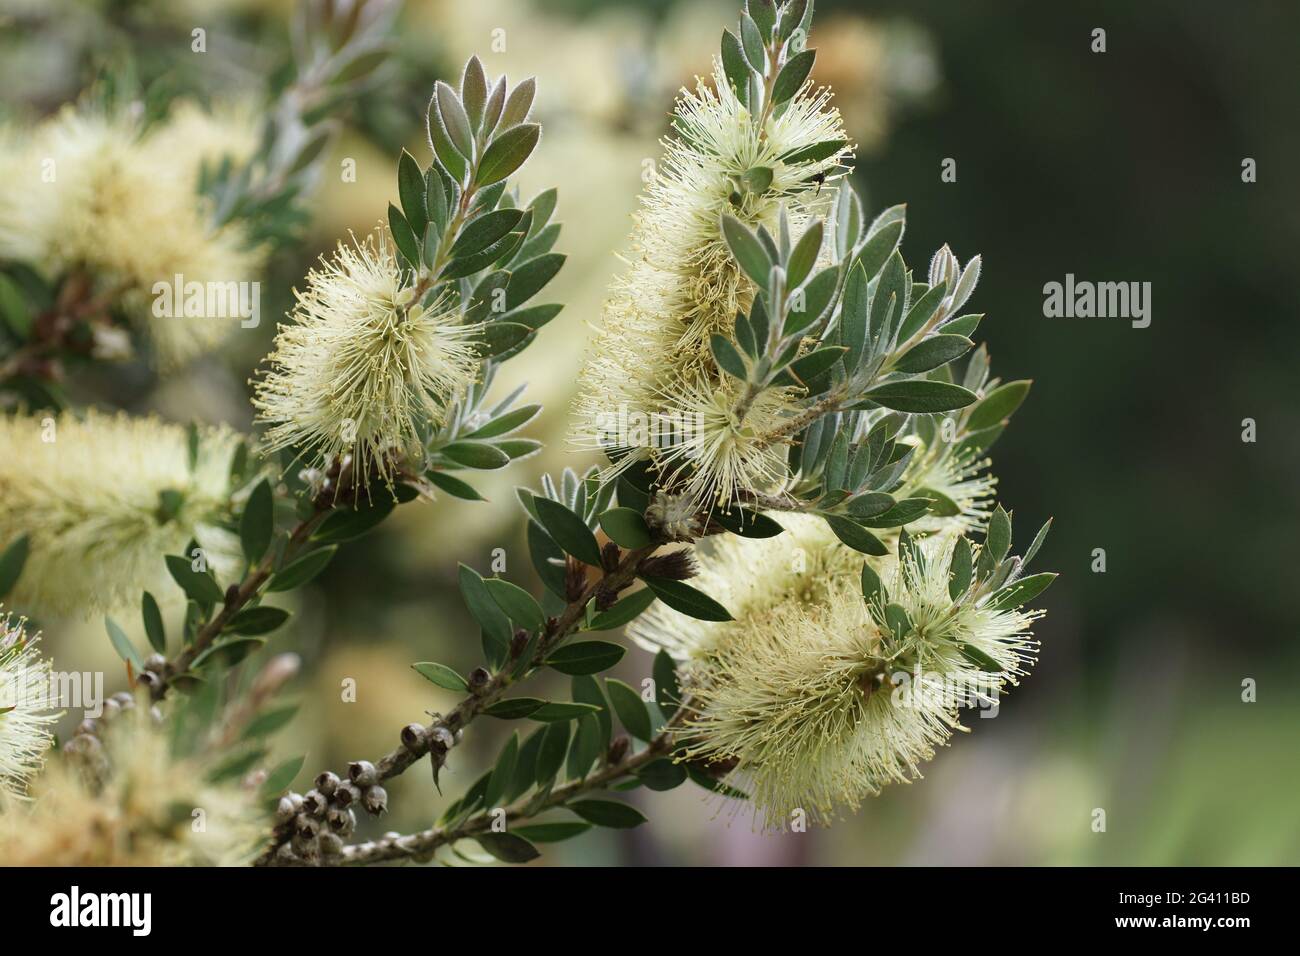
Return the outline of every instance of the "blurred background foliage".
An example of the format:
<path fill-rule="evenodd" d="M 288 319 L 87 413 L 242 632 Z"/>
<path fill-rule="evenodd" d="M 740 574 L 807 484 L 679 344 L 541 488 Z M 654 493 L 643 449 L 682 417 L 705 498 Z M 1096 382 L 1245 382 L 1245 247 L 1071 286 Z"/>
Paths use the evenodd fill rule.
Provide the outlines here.
<path fill-rule="evenodd" d="M 962 259 L 981 252 L 986 266 L 976 302 L 998 375 L 1037 380 L 1032 396 L 994 452 L 1002 499 L 1029 526 L 1057 517 L 1041 564 L 1064 572 L 1048 599 L 1041 664 L 994 721 L 981 719 L 911 787 L 893 787 L 831 832 L 754 836 L 743 808 L 709 803 L 699 789 L 639 795 L 653 822 L 635 831 L 595 831 L 546 855 L 548 863 L 1020 864 L 1271 864 L 1300 862 L 1297 655 L 1297 431 L 1294 261 L 1300 238 L 1295 44 L 1300 6 L 1095 2 L 1086 11 L 1053 3 L 820 2 L 811 43 L 819 52 L 814 78 L 832 87 L 859 151 L 858 180 L 873 208 L 908 201 L 907 256 L 917 263 L 946 241 Z M 490 505 L 444 501 L 403 510 L 377 534 L 344 549 L 269 651 L 293 647 L 303 655 L 302 711 L 279 742 L 284 754 L 308 752 L 308 767 L 332 766 L 389 749 L 401 725 L 454 701 L 409 670 L 411 660 L 442 660 L 465 672 L 477 663 L 479 642 L 456 591 L 458 560 L 486 572 L 494 549 L 505 549 L 508 577 L 532 584 L 513 486 L 535 484 L 540 472 L 589 462 L 564 445 L 569 403 L 590 321 L 595 319 L 676 90 L 706 70 L 722 28 L 736 18 L 734 1 L 423 0 L 406 4 L 379 79 L 347 111 L 314 199 L 304 242 L 273 260 L 263 288 L 263 315 L 282 315 L 312 261 L 350 231 L 368 233 L 396 197 L 395 160 L 402 145 L 425 157 L 423 116 L 431 84 L 477 52 L 490 74 L 538 75 L 543 142 L 521 176 L 525 196 L 556 184 L 567 265 L 552 289 L 567 308 L 499 378 L 499 389 L 529 380 L 528 398 L 548 408 L 527 434 L 549 441 L 544 454 L 489 477 Z M 75 98 L 106 64 L 133 70 L 153 95 L 219 103 L 254 97 L 286 59 L 290 0 L 0 0 L 0 85 L 6 119 L 36 119 Z M 267 321 L 169 380 L 132 366 L 71 383 L 82 400 L 250 427 L 246 382 L 275 333 Z M 1153 324 L 1137 330 L 1121 319 L 1044 319 L 1041 287 L 1069 273 L 1082 280 L 1151 282 Z M 107 669 L 111 685 L 124 682 L 99 622 L 41 621 L 59 669 Z M 444 804 L 424 771 L 393 780 L 390 816 L 370 830 L 426 827 Z M 479 774 L 508 727 L 480 722 L 441 780 L 452 798 Z M 630 682 L 649 674 L 650 656 L 633 649 L 620 668 Z M 207 29 L 207 54 L 190 52 L 193 28 Z M 1259 182 L 1242 183 L 1242 158 L 1258 161 Z M 1093 28 L 1107 29 L 1107 53 L 1090 52 Z M 957 182 L 939 180 L 943 159 L 956 159 Z M 1241 702 L 1245 678 L 1258 682 L 1258 702 Z M 1256 420 L 1258 442 L 1242 442 L 1243 418 Z M 1106 833 L 1092 832 L 1093 808 L 1106 810 Z M 1095 548 L 1105 549 L 1106 573 L 1092 572 Z M 355 183 L 338 172 L 354 159 Z M 357 701 L 341 699 L 351 677 Z"/>

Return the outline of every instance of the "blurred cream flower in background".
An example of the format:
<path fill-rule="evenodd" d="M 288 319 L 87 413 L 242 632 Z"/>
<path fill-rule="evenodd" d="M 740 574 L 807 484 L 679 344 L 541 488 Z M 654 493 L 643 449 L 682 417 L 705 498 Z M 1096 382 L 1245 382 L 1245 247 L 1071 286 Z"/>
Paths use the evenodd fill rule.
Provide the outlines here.
<path fill-rule="evenodd" d="M 224 426 L 200 428 L 192 462 L 188 429 L 152 418 L 88 411 L 78 417 L 69 412 L 44 417 L 15 415 L 0 418 L 0 541 L 11 542 L 27 535 L 31 554 L 9 601 L 33 613 L 86 616 L 140 600 L 140 591 L 150 589 L 160 601 L 179 598 L 161 556 L 181 553 L 193 538 L 219 573 L 231 573 L 240 556 L 236 536 L 217 525 L 232 496 L 230 468 L 239 437 Z"/>
<path fill-rule="evenodd" d="M 50 661 L 39 658 L 37 647 L 40 634 L 29 634 L 25 618 L 15 618 L 0 606 L 0 795 L 21 796 L 32 774 L 41 767 L 53 741 L 51 725 L 60 717 L 53 709 Z"/>

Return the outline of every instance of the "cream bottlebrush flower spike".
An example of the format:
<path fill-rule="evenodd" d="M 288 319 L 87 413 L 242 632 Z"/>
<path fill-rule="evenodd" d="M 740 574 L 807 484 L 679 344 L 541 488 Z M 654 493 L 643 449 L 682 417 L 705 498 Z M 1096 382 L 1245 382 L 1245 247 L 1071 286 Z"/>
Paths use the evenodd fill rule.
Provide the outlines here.
<path fill-rule="evenodd" d="M 689 437 L 671 458 L 690 463 L 694 478 L 679 466 L 673 472 L 702 504 L 713 494 L 725 505 L 736 489 L 766 489 L 787 470 L 780 462 L 785 450 L 759 438 L 763 425 L 792 410 L 794 394 L 773 393 L 754 409 L 754 422 L 733 413 L 737 398 L 722 380 L 710 352 L 710 336 L 730 332 L 737 310 L 750 308 L 754 287 L 731 254 L 720 225 L 723 212 L 748 225 L 776 232 L 783 207 L 790 227 L 801 230 L 834 193 L 822 187 L 841 173 L 850 150 L 837 112 L 829 104 L 829 93 L 805 82 L 813 54 L 799 49 L 812 15 L 801 3 L 788 5 L 774 39 L 766 44 L 746 34 L 746 50 L 763 81 L 746 81 L 735 59 L 746 57 L 735 35 L 727 32 L 709 84 L 701 81 L 694 92 L 683 91 L 675 112 L 674 134 L 664 141 L 665 154 L 636 216 L 627 270 L 614 283 L 581 376 L 573 440 L 619 454 L 665 458 L 654 441 L 629 435 L 617 425 L 631 415 L 675 421 Z"/>
<path fill-rule="evenodd" d="M 466 323 L 447 295 L 426 306 L 415 302 L 417 291 L 407 279 L 384 227 L 361 243 L 339 244 L 334 256 L 308 275 L 306 292 L 297 293 L 297 307 L 277 337 L 269 374 L 257 382 L 254 402 L 262 421 L 270 424 L 265 437 L 269 450 L 296 448 L 322 463 L 352 455 L 357 473 L 392 480 L 394 463 L 410 456 L 430 429 L 442 425 L 449 402 L 462 395 L 474 381 L 480 360 L 473 341 L 480 328 Z"/>
<path fill-rule="evenodd" d="M 82 734 L 75 737 L 31 785 L 31 801 L 5 800 L 0 803 L 0 844 L 5 847 L 5 863 L 14 866 L 231 866 L 250 863 L 264 838 L 267 815 L 256 791 L 229 779 L 209 782 L 219 765 L 204 755 L 187 756 L 174 753 L 165 728 L 143 703 L 122 710 L 100 737 Z M 203 811 L 202 826 L 196 826 L 195 809 Z"/>
<path fill-rule="evenodd" d="M 969 543 L 950 532 L 915 541 L 903 532 L 896 555 L 866 561 L 835 539 L 821 520 L 787 515 L 785 535 L 765 540 L 723 539 L 702 561 L 697 582 L 730 606 L 733 622 L 704 622 L 656 605 L 628 631 L 644 647 L 667 650 L 681 661 L 688 716 L 676 733 L 684 757 L 727 773 L 726 780 L 751 793 L 757 818 L 768 828 L 781 828 L 800 809 L 816 822 L 830 822 L 838 805 L 852 809 L 890 782 L 907 782 L 960 725 L 960 707 L 992 704 L 1007 684 L 1015 684 L 1032 660 L 1037 646 L 1027 628 L 1040 613 L 1016 610 L 1046 587 L 1055 575 L 1017 576 L 1042 543 L 1045 527 L 1022 560 L 998 556 L 1004 533 L 1009 547 L 1009 518 L 999 511 L 990 539 L 973 563 Z"/>
<path fill-rule="evenodd" d="M 28 634 L 25 618 L 15 618 L 0 607 L 0 794 L 15 796 L 23 794 L 28 780 L 42 765 L 53 740 L 52 725 L 61 714 L 53 710 L 56 702 L 52 700 L 51 663 L 38 657 L 37 646 L 40 634 Z"/>
<path fill-rule="evenodd" d="M 470 390 L 498 364 L 528 345 L 538 328 L 560 311 L 558 306 L 522 306 L 556 275 L 565 257 L 550 252 L 560 226 L 548 223 L 557 199 L 554 190 L 545 191 L 524 208 L 505 182 L 527 159 L 540 140 L 541 126 L 528 121 L 536 86 L 530 78 L 508 92 L 506 76 L 491 84 L 476 57 L 465 68 L 459 92 L 440 81 L 429 107 L 428 128 L 434 160 L 425 170 L 405 151 L 397 167 L 401 208 L 389 204 L 388 224 L 364 242 L 338 246 L 333 258 L 311 273 L 288 324 L 278 334 L 268 373 L 255 384 L 255 401 L 270 449 L 292 449 L 327 468 L 350 457 L 354 486 L 367 489 L 376 477 L 391 487 L 399 474 L 417 482 L 428 467 L 501 467 L 514 457 L 499 447 L 467 447 L 459 430 L 471 417 L 464 414 L 482 395 Z M 437 473 L 428 481 L 445 489 L 447 481 Z"/>
<path fill-rule="evenodd" d="M 139 600 L 142 588 L 161 595 L 172 589 L 162 555 L 182 553 L 192 539 L 204 549 L 208 562 L 229 573 L 240 555 L 237 538 L 219 525 L 230 509 L 232 459 L 240 439 L 226 428 L 199 428 L 193 446 L 188 429 L 154 419 L 90 411 L 78 417 L 68 412 L 49 417 L 11 416 L 0 419 L 0 541 L 8 543 L 25 536 L 30 550 L 24 570 L 9 600 L 31 613 L 88 615 Z"/>
<path fill-rule="evenodd" d="M 172 285 L 179 274 L 186 284 L 249 282 L 259 279 L 266 250 L 253 247 L 241 224 L 213 225 L 213 204 L 199 194 L 200 166 L 228 155 L 240 160 L 255 149 L 254 125 L 239 111 L 229 107 L 208 115 L 188 106 L 177 110 L 174 129 L 165 122 L 143 131 L 134 119 L 68 107 L 30 133 L 0 161 L 7 174 L 0 181 L 0 257 L 29 261 L 45 273 L 85 270 L 121 302 L 127 317 L 152 341 L 159 364 L 170 369 L 215 346 L 240 324 L 239 316 L 171 317 L 154 314 L 154 284 Z M 10 145 L 19 143 L 16 133 L 9 134 Z"/>

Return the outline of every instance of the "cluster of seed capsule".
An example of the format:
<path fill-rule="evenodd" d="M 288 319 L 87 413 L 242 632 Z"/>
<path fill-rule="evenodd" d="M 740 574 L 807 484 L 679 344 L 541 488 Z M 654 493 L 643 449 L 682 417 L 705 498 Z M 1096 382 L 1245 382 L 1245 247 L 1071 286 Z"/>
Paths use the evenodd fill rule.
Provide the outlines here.
<path fill-rule="evenodd" d="M 102 711 L 98 717 L 85 717 L 77 726 L 73 736 L 64 746 L 65 751 L 91 757 L 100 752 L 101 743 L 100 736 L 101 732 L 122 714 L 132 711 L 137 707 L 137 699 L 131 692 L 123 691 L 113 695 L 102 704 Z M 149 706 L 149 717 L 156 725 L 162 722 L 162 714 L 157 706 Z"/>
<path fill-rule="evenodd" d="M 355 761 L 349 764 L 346 780 L 331 771 L 322 772 L 314 781 L 314 788 L 305 794 L 289 793 L 280 799 L 275 815 L 276 835 L 280 843 L 275 852 L 276 862 L 287 865 L 310 864 L 342 854 L 345 843 L 356 827 L 356 808 L 360 807 L 373 816 L 379 816 L 387 810 L 387 792 L 380 782 L 394 771 L 394 754 L 380 762 L 383 769 L 368 761 Z M 440 765 L 446 754 L 458 741 L 458 736 L 440 723 L 426 727 L 410 723 L 401 731 L 402 751 L 398 751 L 408 763 L 430 752 L 436 766 Z"/>

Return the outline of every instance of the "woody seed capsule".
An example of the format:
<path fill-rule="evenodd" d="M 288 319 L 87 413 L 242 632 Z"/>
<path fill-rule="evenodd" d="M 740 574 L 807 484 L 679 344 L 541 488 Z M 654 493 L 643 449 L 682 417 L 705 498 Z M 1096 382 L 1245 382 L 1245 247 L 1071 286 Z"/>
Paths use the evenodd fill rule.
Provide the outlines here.
<path fill-rule="evenodd" d="M 350 780 L 359 787 L 365 787 L 370 786 L 378 782 L 377 772 L 373 764 L 368 761 L 355 761 L 350 763 L 348 768 Z"/>

